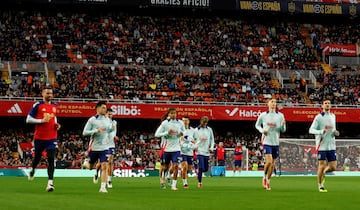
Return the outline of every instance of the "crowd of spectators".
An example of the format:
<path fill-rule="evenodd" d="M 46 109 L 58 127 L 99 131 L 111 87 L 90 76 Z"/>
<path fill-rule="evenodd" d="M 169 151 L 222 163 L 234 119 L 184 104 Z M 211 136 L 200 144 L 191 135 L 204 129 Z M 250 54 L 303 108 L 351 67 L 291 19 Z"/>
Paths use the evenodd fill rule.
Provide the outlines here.
<path fill-rule="evenodd" d="M 56 70 L 56 97 L 105 98 L 140 100 L 167 100 L 240 102 L 251 103 L 262 102 L 268 97 L 277 97 L 285 103 L 295 104 L 307 102 L 298 88 L 280 88 L 278 83 L 274 82 L 272 69 L 310 70 L 321 72 L 320 43 L 357 43 L 359 38 L 359 24 L 343 23 L 341 29 L 327 24 L 307 24 L 294 20 L 273 16 L 265 21 L 260 19 L 242 17 L 240 18 L 204 15 L 198 17 L 186 16 L 179 17 L 164 15 L 129 14 L 124 12 L 94 13 L 87 11 L 70 12 L 60 11 L 27 10 L 21 11 L 10 10 L 2 12 L 0 19 L 0 58 L 4 61 L 41 61 L 85 64 L 83 68 L 70 65 L 61 65 Z M 318 82 L 323 85 L 309 91 L 309 100 L 315 104 L 326 95 L 333 97 L 334 103 L 345 104 L 358 104 L 358 96 L 357 71 L 351 77 L 345 78 L 341 75 L 326 75 L 318 73 Z M 26 75 L 14 75 L 12 83 L 0 81 L 1 96 L 38 96 L 40 87 L 46 81 L 43 73 L 32 72 L 30 83 Z M 87 66 L 92 63 L 101 65 Z M 111 63 L 112 66 L 100 66 Z"/>
<path fill-rule="evenodd" d="M 264 69 L 318 69 L 318 59 L 313 44 L 306 44 L 306 40 L 310 35 L 308 29 L 300 23 L 287 21 L 275 16 L 262 21 L 255 18 L 222 17 L 211 15 L 174 16 L 160 15 L 164 12 L 148 15 L 132 14 L 121 12 L 80 11 L 76 12 L 56 11 L 49 10 L 45 11 L 16 11 L 2 11 L 0 22 L 0 41 L 0 56 L 2 60 L 19 61 L 33 61 L 46 60 L 52 62 L 79 63 L 126 64 L 133 63 L 147 65 L 167 65 L 174 66 L 178 65 L 211 67 L 215 65 L 233 67 Z M 338 29 L 330 28 L 326 36 L 315 30 L 311 37 L 315 40 L 319 37 L 323 39 L 338 35 L 331 33 Z M 347 42 L 348 37 L 343 37 L 342 41 Z"/>
<path fill-rule="evenodd" d="M 311 103 L 316 103 L 321 104 L 321 100 L 325 97 L 330 99 L 333 104 L 342 105 L 360 105 L 360 73 L 351 69 L 350 67 L 345 66 L 343 67 L 334 68 L 333 73 L 329 73 L 321 72 L 317 77 L 317 81 L 322 85 L 316 88 L 309 89 L 308 93 L 309 95 L 309 99 L 313 102 Z"/>

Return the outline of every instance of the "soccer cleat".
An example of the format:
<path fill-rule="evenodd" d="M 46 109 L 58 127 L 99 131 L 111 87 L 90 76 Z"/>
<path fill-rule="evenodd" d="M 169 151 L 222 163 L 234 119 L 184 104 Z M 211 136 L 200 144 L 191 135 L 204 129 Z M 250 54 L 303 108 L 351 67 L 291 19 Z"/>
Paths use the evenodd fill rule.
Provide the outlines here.
<path fill-rule="evenodd" d="M 268 188 L 267 187 L 267 181 L 265 177 L 262 179 L 262 184 L 264 189 Z"/>
<path fill-rule="evenodd" d="M 34 179 L 34 175 L 35 171 L 32 169 L 29 174 L 28 176 L 28 180 L 31 181 L 35 180 Z"/>
<path fill-rule="evenodd" d="M 89 160 L 87 157 L 82 164 L 82 169 L 90 169 L 90 165 Z"/>
<path fill-rule="evenodd" d="M 202 183 L 198 183 L 198 188 L 202 188 L 203 186 L 203 184 Z"/>
<path fill-rule="evenodd" d="M 166 189 L 166 185 L 163 183 L 161 184 L 160 185 L 161 190 L 162 189 Z"/>
<path fill-rule="evenodd" d="M 110 188 L 112 188 L 112 182 L 110 181 L 107 182 L 107 187 Z"/>
<path fill-rule="evenodd" d="M 167 177 L 167 182 L 170 187 L 172 185 L 172 181 L 170 177 Z"/>
<path fill-rule="evenodd" d="M 98 183 L 98 175 L 94 175 L 93 179 L 93 183 L 96 184 Z"/>
<path fill-rule="evenodd" d="M 266 182 L 266 190 L 271 190 L 270 183 L 268 182 Z"/>
<path fill-rule="evenodd" d="M 109 192 L 105 189 L 107 188 L 100 188 L 99 192 L 103 193 L 107 193 Z"/>
<path fill-rule="evenodd" d="M 176 191 L 179 189 L 176 187 L 171 187 L 171 190 Z"/>
<path fill-rule="evenodd" d="M 186 183 L 183 187 L 185 188 L 183 189 L 189 189 L 189 187 Z"/>
<path fill-rule="evenodd" d="M 328 192 L 327 191 L 324 187 L 320 187 L 319 190 L 319 192 L 324 193 Z"/>
<path fill-rule="evenodd" d="M 55 188 L 53 184 L 48 184 L 46 188 L 46 191 L 48 192 L 52 192 L 56 189 Z"/>

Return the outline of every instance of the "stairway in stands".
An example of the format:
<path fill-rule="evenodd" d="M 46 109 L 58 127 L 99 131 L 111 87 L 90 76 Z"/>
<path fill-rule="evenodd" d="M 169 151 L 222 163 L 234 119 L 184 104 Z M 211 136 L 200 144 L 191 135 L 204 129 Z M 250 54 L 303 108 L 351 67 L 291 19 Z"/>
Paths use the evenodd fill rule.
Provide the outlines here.
<path fill-rule="evenodd" d="M 333 69 L 331 68 L 329 64 L 325 63 L 322 63 L 321 66 L 324 71 L 324 73 L 328 74 L 332 74 L 333 73 Z"/>
<path fill-rule="evenodd" d="M 48 73 L 49 84 L 52 85 L 53 85 L 57 82 L 56 81 L 55 71 L 51 70 L 49 70 Z"/>
<path fill-rule="evenodd" d="M 8 80 L 8 76 L 9 76 L 8 70 L 1 70 L 1 80 L 6 80 L 4 81 Z"/>

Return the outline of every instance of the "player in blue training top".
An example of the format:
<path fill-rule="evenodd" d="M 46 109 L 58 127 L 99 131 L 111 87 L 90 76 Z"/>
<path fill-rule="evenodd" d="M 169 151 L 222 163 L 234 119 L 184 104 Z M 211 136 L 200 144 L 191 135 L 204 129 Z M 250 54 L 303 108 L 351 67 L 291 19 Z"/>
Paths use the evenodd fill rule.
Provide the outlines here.
<path fill-rule="evenodd" d="M 279 156 L 279 144 L 280 132 L 286 132 L 286 123 L 284 115 L 275 109 L 277 105 L 276 99 L 270 99 L 268 102 L 268 111 L 263 112 L 259 115 L 255 124 L 256 129 L 262 134 L 261 140 L 263 145 L 265 157 L 264 176 L 262 182 L 264 189 L 271 190 L 270 183 L 271 176 L 275 166 L 275 161 Z"/>
<path fill-rule="evenodd" d="M 180 120 L 176 119 L 176 108 L 170 108 L 168 114 L 168 118 L 162 122 L 160 126 L 157 129 L 155 133 L 155 137 L 162 138 L 162 146 L 164 147 L 164 151 L 163 158 L 165 170 L 168 170 L 171 162 L 173 169 L 173 179 L 171 189 L 174 190 L 179 190 L 176 186 L 177 182 L 178 168 L 178 164 L 181 158 L 180 153 L 180 137 L 184 135 L 185 130 L 184 123 Z M 164 189 L 165 184 L 164 183 L 165 181 L 163 176 L 161 176 L 160 186 Z"/>
<path fill-rule="evenodd" d="M 215 143 L 214 140 L 214 136 L 213 131 L 211 127 L 207 126 L 209 120 L 207 116 L 203 116 L 200 120 L 200 124 L 196 129 L 195 127 L 194 136 L 196 142 L 195 145 L 195 150 L 197 151 L 198 171 L 198 188 L 202 188 L 203 187 L 202 178 L 202 174 L 203 172 L 207 172 L 209 170 L 209 166 L 210 154 L 213 152 Z"/>
<path fill-rule="evenodd" d="M 182 158 L 181 169 L 181 176 L 183 180 L 183 186 L 185 189 L 189 188 L 187 181 L 188 175 L 188 171 L 192 170 L 194 151 L 194 145 L 195 147 L 194 140 L 194 130 L 195 129 L 190 126 L 190 120 L 188 116 L 184 116 L 182 119 L 183 123 L 184 121 L 185 129 L 184 135 L 181 139 L 180 146 L 181 144 L 181 154 Z"/>
<path fill-rule="evenodd" d="M 309 129 L 309 133 L 315 135 L 316 147 L 318 154 L 318 167 L 317 176 L 318 186 L 319 192 L 327 192 L 324 186 L 325 178 L 325 173 L 335 171 L 337 166 L 336 149 L 335 140 L 335 136 L 339 136 L 339 132 L 336 128 L 336 115 L 330 112 L 331 104 L 330 100 L 324 100 L 322 104 L 323 111 L 320 114 L 316 115 Z M 326 163 L 328 160 L 328 166 Z"/>
<path fill-rule="evenodd" d="M 95 106 L 97 114 L 94 116 L 89 118 L 83 130 L 83 136 L 92 136 L 89 145 L 89 154 L 90 160 L 86 160 L 83 165 L 86 169 L 92 169 L 95 163 L 99 160 L 101 164 L 101 186 L 99 192 L 107 193 L 106 187 L 107 177 L 108 154 L 109 142 L 109 134 L 114 130 L 114 126 L 106 115 L 107 109 L 106 102 L 100 101 Z"/>

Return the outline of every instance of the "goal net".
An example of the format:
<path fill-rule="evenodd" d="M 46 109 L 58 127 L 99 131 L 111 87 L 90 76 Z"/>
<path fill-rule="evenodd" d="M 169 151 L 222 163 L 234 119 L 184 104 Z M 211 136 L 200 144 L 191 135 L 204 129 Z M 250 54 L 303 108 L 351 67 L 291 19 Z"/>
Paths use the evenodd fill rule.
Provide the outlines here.
<path fill-rule="evenodd" d="M 279 159 L 276 164 L 277 174 L 290 174 L 316 174 L 317 168 L 317 152 L 315 146 L 315 139 L 288 139 L 284 138 L 280 140 L 280 155 Z M 347 171 L 345 170 L 358 171 L 360 168 L 360 139 L 335 139 L 337 148 L 336 152 L 337 154 L 337 170 L 340 171 Z"/>

